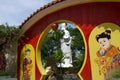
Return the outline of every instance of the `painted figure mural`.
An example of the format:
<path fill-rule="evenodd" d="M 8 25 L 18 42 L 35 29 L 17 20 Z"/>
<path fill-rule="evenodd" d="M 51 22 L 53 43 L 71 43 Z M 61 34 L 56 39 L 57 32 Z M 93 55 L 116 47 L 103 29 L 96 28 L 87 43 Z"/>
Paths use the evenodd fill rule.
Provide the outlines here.
<path fill-rule="evenodd" d="M 96 36 L 96 40 L 98 43 L 100 47 L 100 48 L 97 52 L 97 54 L 96 52 L 97 58 L 95 60 L 98 66 L 99 70 L 99 75 L 104 75 L 104 80 L 112 80 L 110 77 L 111 74 L 113 70 L 119 68 L 120 66 L 120 53 L 118 49 L 113 45 L 111 43 L 111 30 L 106 30 L 106 31 L 101 33 L 97 35 Z"/>
<path fill-rule="evenodd" d="M 25 57 L 23 61 L 23 80 L 30 80 L 30 79 L 32 72 L 31 73 L 32 65 L 32 59 L 31 61 L 30 56 L 31 50 L 29 49 L 28 48 L 25 52 Z"/>

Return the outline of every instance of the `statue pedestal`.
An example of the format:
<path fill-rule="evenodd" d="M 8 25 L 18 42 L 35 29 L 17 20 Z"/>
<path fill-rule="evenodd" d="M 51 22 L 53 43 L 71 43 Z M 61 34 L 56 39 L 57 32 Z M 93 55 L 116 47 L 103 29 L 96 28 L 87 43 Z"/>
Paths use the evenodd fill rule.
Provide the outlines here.
<path fill-rule="evenodd" d="M 79 76 L 76 74 L 58 74 L 57 77 L 58 80 L 80 80 Z"/>

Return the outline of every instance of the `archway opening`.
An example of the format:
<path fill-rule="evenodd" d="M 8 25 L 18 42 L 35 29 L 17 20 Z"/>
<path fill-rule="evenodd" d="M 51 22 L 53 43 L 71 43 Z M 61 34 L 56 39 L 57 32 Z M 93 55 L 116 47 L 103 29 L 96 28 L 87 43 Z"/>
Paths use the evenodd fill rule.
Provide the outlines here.
<path fill-rule="evenodd" d="M 58 22 L 51 24 L 46 29 L 41 36 L 40 40 L 39 41 L 39 46 L 38 51 L 40 55 L 38 56 L 40 57 L 39 61 L 41 61 L 41 64 L 39 66 L 41 65 L 43 67 L 41 67 L 43 72 L 46 76 L 48 79 L 51 74 L 56 77 L 55 78 L 59 79 L 59 78 L 63 80 L 69 80 L 71 79 L 80 80 L 79 73 L 82 67 L 85 60 L 85 43 L 83 35 L 81 31 L 78 27 L 78 26 L 73 23 L 65 21 L 66 22 Z"/>

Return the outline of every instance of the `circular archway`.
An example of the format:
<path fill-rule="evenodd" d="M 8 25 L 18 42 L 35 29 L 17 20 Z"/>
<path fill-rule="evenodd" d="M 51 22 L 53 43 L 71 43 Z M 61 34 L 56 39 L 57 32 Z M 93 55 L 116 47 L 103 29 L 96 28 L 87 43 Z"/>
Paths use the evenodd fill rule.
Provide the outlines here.
<path fill-rule="evenodd" d="M 55 77 L 59 79 L 60 78 L 73 79 L 71 78 L 78 80 L 83 78 L 80 76 L 80 72 L 81 72 L 86 60 L 86 44 L 85 39 L 83 33 L 78 26 L 74 23 L 70 21 L 63 20 L 59 20 L 49 25 L 48 26 L 42 33 L 40 36 L 38 43 L 36 58 L 38 67 L 42 74 L 42 78 L 40 79 L 45 79 L 48 75 L 48 68 L 49 70 L 49 71 L 53 71 L 56 76 Z M 65 36 L 67 35 L 68 37 Z M 64 29 L 65 27 L 65 31 Z"/>

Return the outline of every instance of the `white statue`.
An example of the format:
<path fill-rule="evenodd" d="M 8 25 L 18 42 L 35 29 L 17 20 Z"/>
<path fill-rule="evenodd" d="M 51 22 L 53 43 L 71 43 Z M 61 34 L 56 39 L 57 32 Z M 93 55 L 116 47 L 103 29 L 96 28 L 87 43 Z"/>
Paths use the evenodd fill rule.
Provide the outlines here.
<path fill-rule="evenodd" d="M 72 58 L 71 47 L 71 43 L 72 37 L 70 35 L 69 30 L 68 32 L 66 23 L 62 23 L 61 26 L 62 27 L 61 30 L 63 30 L 64 34 L 62 39 L 61 40 L 61 49 L 63 53 L 63 58 L 62 59 L 63 61 L 57 66 L 60 67 L 66 67 L 64 68 L 69 67 L 73 67 L 72 62 Z"/>

